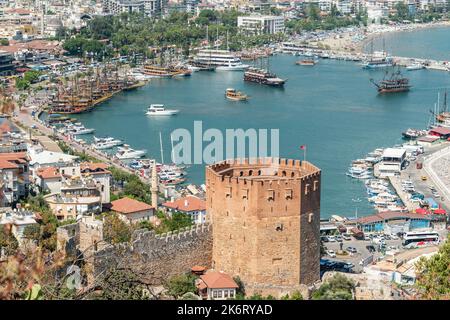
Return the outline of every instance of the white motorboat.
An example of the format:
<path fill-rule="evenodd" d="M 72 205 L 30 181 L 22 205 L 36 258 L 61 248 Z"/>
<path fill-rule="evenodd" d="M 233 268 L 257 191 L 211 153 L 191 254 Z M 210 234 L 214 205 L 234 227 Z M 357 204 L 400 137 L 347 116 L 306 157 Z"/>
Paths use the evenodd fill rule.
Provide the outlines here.
<path fill-rule="evenodd" d="M 68 134 L 69 133 L 73 135 L 78 135 L 89 134 L 94 133 L 95 129 L 87 128 L 80 124 L 77 124 L 67 127 Z"/>
<path fill-rule="evenodd" d="M 146 114 L 150 116 L 168 116 L 175 115 L 179 113 L 179 110 L 171 109 L 165 109 L 164 105 L 162 104 L 152 104 L 147 110 Z"/>
<path fill-rule="evenodd" d="M 146 150 L 135 150 L 131 148 L 130 147 L 130 146 L 125 144 L 123 147 L 119 147 L 117 152 L 116 155 L 117 158 L 122 160 L 125 159 L 134 159 L 142 157 L 146 154 Z"/>
<path fill-rule="evenodd" d="M 420 70 L 425 68 L 422 64 L 418 63 L 414 63 L 412 64 L 407 66 L 406 69 L 408 71 Z"/>
<path fill-rule="evenodd" d="M 123 143 L 122 141 L 111 137 L 103 138 L 98 138 L 94 137 L 94 140 L 95 142 L 93 146 L 94 149 L 100 150 L 113 148 L 113 147 L 122 145 Z"/>

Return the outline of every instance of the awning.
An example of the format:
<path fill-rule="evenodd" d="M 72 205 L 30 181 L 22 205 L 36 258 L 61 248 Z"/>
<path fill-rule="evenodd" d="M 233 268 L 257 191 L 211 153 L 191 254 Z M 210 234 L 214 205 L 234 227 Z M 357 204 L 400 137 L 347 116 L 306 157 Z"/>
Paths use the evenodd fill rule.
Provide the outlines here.
<path fill-rule="evenodd" d="M 418 208 L 417 210 L 416 208 L 416 213 L 421 214 L 427 214 L 428 213 L 427 210 L 426 210 L 423 208 Z"/>
<path fill-rule="evenodd" d="M 441 214 L 445 215 L 447 213 L 446 210 L 441 208 L 442 209 L 437 209 L 433 211 L 435 215 L 436 214 Z"/>

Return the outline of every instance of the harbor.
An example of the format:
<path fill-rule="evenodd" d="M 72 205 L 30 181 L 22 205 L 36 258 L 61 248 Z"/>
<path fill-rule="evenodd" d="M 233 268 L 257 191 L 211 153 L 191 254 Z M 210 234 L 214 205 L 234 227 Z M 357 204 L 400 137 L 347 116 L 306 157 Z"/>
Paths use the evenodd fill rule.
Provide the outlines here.
<path fill-rule="evenodd" d="M 204 59 L 196 62 L 206 70 L 192 68 L 189 76 L 159 76 L 145 75 L 139 66 L 127 73 L 139 82 L 152 78 L 151 82 L 134 91 L 120 90 L 88 112 L 73 115 L 71 121 L 82 123 L 85 128 L 95 129 L 94 137 L 107 137 L 121 141 L 137 151 L 146 150 L 145 158 L 153 159 L 159 163 L 173 163 L 170 133 L 177 128 L 187 128 L 190 132 L 193 121 L 204 121 L 210 127 L 225 130 L 231 122 L 235 127 L 280 128 L 280 149 L 282 157 L 298 157 L 298 145 L 308 142 L 308 158 L 326 170 L 321 215 L 328 217 L 334 214 L 348 215 L 356 210 L 367 214 L 374 211 L 373 204 L 363 200 L 368 192 L 359 182 L 344 175 L 350 162 L 365 153 L 401 142 L 401 131 L 407 128 L 422 128 L 427 125 L 423 119 L 429 117 L 429 110 L 438 91 L 450 86 L 448 73 L 427 70 L 425 66 L 408 73 L 406 68 L 400 68 L 404 77 L 408 78 L 411 87 L 409 91 L 381 97 L 370 79 L 382 79 L 385 75 L 385 68 L 364 70 L 365 63 L 375 60 L 377 56 L 364 53 L 320 49 L 306 46 L 295 53 L 283 53 L 282 44 L 269 50 L 254 52 L 243 60 L 240 54 L 231 55 L 223 52 L 215 52 L 218 58 L 221 54 L 227 58 L 227 69 L 241 69 L 236 72 L 215 70 L 208 61 L 211 52 L 204 51 Z M 132 160 L 134 169 L 119 159 L 115 159 L 116 151 L 111 154 L 104 149 L 95 147 L 95 141 L 87 138 L 87 144 L 79 144 L 81 137 L 70 141 L 74 148 L 134 173 L 141 174 L 140 167 L 146 164 Z M 186 168 L 187 179 L 182 182 L 200 185 L 203 180 L 203 168 L 199 164 Z M 163 106 L 177 111 L 174 117 L 155 117 L 150 114 L 150 105 Z M 408 66 L 426 63 L 424 59 L 405 58 L 389 55 L 392 64 Z M 267 86 L 256 78 L 256 74 L 279 81 Z M 410 207 L 399 195 L 399 207 L 405 204 L 404 211 Z M 178 65 L 177 70 L 188 70 L 189 61 L 184 67 Z M 325 94 L 334 91 L 339 98 Z M 240 56 L 244 64 L 231 57 Z M 294 65 L 299 61 L 305 61 L 299 66 Z M 428 60 L 432 68 L 434 60 Z M 245 120 L 251 115 L 251 123 Z M 186 92 L 196 93 L 186 96 Z"/>

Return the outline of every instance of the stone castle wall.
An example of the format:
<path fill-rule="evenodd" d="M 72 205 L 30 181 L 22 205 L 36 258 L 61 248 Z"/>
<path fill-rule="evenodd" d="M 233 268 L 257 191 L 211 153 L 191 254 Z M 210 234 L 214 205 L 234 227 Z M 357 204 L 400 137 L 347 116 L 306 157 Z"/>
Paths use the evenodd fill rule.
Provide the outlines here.
<path fill-rule="evenodd" d="M 139 231 L 134 234 L 131 244 L 127 244 L 111 245 L 94 252 L 92 263 L 94 277 L 108 268 L 116 268 L 129 267 L 143 278 L 143 280 L 152 285 L 159 285 L 163 283 L 173 276 L 182 274 L 190 271 L 193 266 L 198 265 L 209 267 L 211 266 L 212 253 L 212 234 L 210 224 L 204 224 L 160 235 L 156 235 L 153 231 Z"/>

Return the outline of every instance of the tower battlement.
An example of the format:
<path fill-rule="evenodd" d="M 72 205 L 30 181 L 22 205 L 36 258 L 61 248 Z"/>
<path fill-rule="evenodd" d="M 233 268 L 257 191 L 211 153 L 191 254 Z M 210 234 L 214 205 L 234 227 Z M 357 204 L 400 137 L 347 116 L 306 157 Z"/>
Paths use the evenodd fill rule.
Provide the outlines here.
<path fill-rule="evenodd" d="M 320 242 L 319 238 L 321 170 L 309 162 L 290 159 L 267 158 L 237 159 L 223 161 L 206 167 L 206 192 L 207 214 L 213 230 L 213 268 L 235 275 L 239 275 L 245 284 L 260 288 L 266 285 L 282 287 L 292 287 L 304 284 L 312 284 L 319 278 Z"/>

